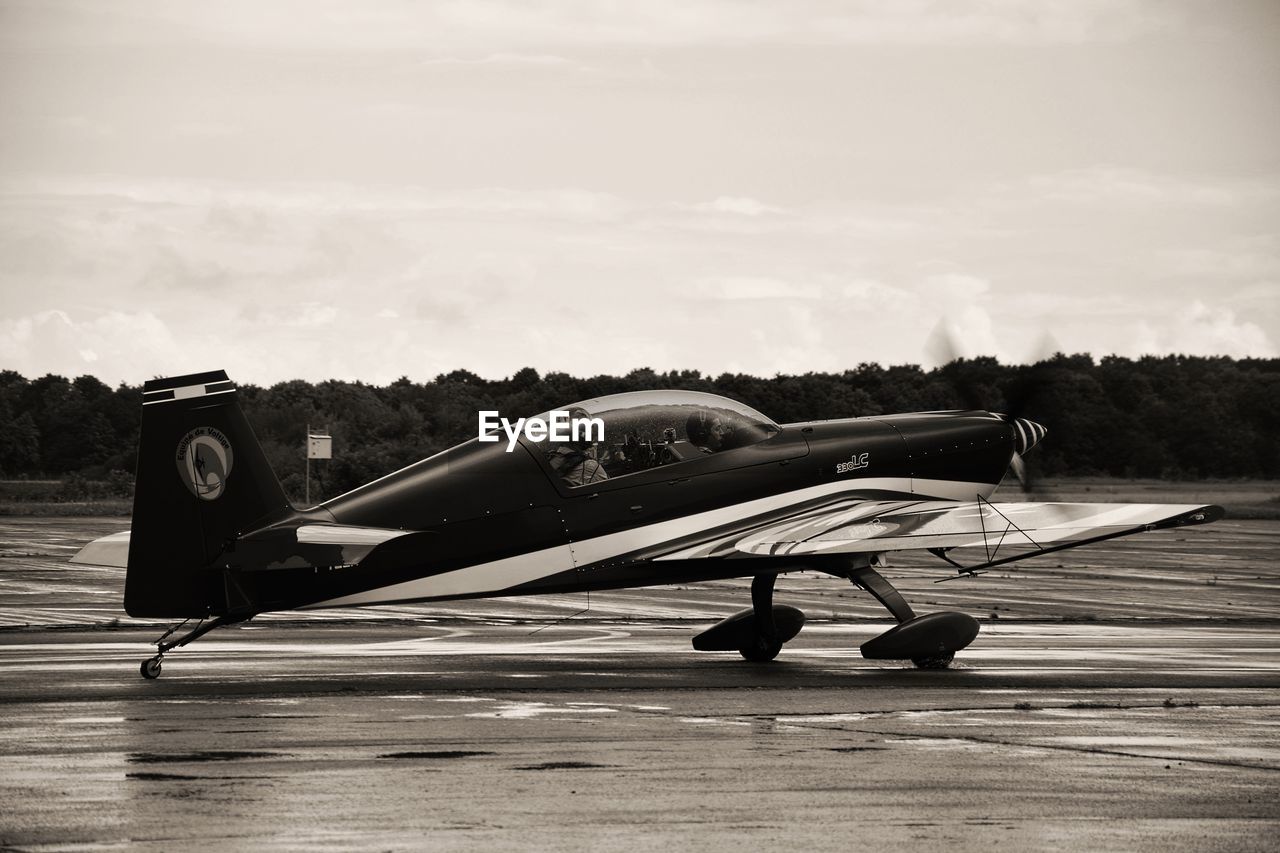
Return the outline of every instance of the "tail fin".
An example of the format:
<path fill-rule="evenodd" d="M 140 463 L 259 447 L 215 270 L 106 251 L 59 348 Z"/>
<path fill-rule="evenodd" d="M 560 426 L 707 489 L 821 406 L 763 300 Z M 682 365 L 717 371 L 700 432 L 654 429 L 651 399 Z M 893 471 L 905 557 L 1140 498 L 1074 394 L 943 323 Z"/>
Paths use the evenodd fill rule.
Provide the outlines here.
<path fill-rule="evenodd" d="M 225 612 L 231 607 L 222 571 L 216 560 L 237 536 L 294 512 L 238 402 L 238 393 L 223 370 L 150 381 L 144 385 L 140 443 L 125 591 L 125 610 L 132 616 L 195 617 Z"/>

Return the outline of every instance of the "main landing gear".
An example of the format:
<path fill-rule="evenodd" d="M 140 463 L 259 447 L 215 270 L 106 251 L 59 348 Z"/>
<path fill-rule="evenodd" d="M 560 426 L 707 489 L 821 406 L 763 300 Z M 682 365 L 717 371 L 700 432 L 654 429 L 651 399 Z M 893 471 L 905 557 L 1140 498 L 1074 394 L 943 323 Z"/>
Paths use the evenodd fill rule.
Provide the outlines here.
<path fill-rule="evenodd" d="M 207 620 L 201 618 L 196 627 L 176 640 L 167 639 L 192 620 L 188 619 L 172 627 L 156 641 L 157 655 L 142 661 L 139 674 L 145 679 L 152 680 L 161 676 L 163 656 L 169 651 L 187 644 L 220 626 L 245 621 L 252 618 L 252 614 L 226 614 Z"/>
<path fill-rule="evenodd" d="M 779 653 L 783 645 L 797 635 L 803 626 L 805 619 L 804 614 L 794 607 L 772 604 L 776 574 L 757 575 L 752 581 L 752 608 L 738 612 L 693 638 L 693 648 L 702 651 L 738 651 L 747 661 L 764 662 L 773 660 Z"/>
<path fill-rule="evenodd" d="M 955 653 L 970 644 L 980 631 L 976 620 L 966 614 L 955 612 L 942 612 L 917 616 L 898 590 L 869 565 L 847 566 L 844 576 L 877 599 L 900 622 L 897 626 L 859 646 L 861 653 L 867 659 L 910 659 L 919 669 L 946 669 L 952 663 Z"/>
<path fill-rule="evenodd" d="M 876 598 L 900 624 L 859 646 L 861 653 L 867 659 L 911 660 L 919 669 L 945 669 L 952 663 L 955 653 L 969 645 L 978 634 L 979 625 L 971 616 L 956 612 L 942 612 L 917 616 L 898 590 L 872 567 L 865 557 L 823 557 L 810 558 L 802 565 L 788 566 L 786 571 L 809 569 L 844 577 Z M 748 661 L 763 662 L 774 660 L 784 644 L 798 635 L 805 621 L 804 613 L 793 607 L 773 604 L 773 591 L 777 574 L 757 575 L 752 582 L 752 608 L 738 612 L 693 638 L 693 648 L 702 651 L 737 651 Z"/>

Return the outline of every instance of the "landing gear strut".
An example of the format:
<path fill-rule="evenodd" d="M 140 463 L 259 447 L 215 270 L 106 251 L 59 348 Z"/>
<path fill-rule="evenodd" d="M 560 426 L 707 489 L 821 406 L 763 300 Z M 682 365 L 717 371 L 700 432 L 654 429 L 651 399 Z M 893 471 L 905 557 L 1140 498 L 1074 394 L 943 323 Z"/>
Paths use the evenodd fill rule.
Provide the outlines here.
<path fill-rule="evenodd" d="M 767 662 L 776 658 L 784 644 L 798 634 L 805 621 L 804 614 L 796 608 L 773 604 L 773 592 L 776 580 L 775 573 L 754 576 L 752 584 L 752 608 L 738 612 L 693 638 L 693 648 L 702 651 L 736 651 L 746 660 L 754 662 Z"/>
<path fill-rule="evenodd" d="M 777 575 L 756 575 L 752 582 L 752 611 L 757 635 L 738 650 L 744 659 L 754 662 L 766 662 L 775 659 L 781 650 L 783 643 L 778 637 L 773 608 L 773 593 Z"/>
<path fill-rule="evenodd" d="M 158 678 L 162 670 L 162 662 L 164 654 L 173 649 L 187 644 L 220 626 L 245 621 L 252 618 L 252 614 L 224 614 L 207 621 L 202 618 L 195 628 L 174 641 L 167 639 L 188 623 L 190 618 L 172 627 L 156 641 L 157 654 L 143 661 L 140 666 L 140 673 L 143 678 L 150 680 Z"/>
<path fill-rule="evenodd" d="M 862 655 L 869 659 L 909 659 L 920 669 L 947 669 L 954 659 L 955 652 L 967 646 L 976 636 L 979 630 L 978 622 L 964 613 L 942 612 L 917 616 L 896 588 L 868 564 L 849 567 L 844 574 L 852 583 L 872 594 L 900 623 L 883 634 L 863 644 L 860 648 Z"/>

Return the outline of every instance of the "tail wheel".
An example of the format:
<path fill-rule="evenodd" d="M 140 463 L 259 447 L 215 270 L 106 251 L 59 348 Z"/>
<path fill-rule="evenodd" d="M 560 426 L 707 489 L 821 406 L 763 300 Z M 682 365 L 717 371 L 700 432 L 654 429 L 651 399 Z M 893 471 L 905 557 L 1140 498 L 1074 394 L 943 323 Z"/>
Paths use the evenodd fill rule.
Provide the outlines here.
<path fill-rule="evenodd" d="M 158 678 L 161 674 L 162 664 L 160 655 L 143 661 L 140 666 L 140 672 L 143 678 L 150 680 Z"/>
<path fill-rule="evenodd" d="M 950 652 L 931 656 L 912 659 L 917 668 L 927 670 L 936 670 L 947 669 L 954 659 L 954 652 Z"/>
<path fill-rule="evenodd" d="M 783 643 L 777 640 L 770 640 L 760 637 L 754 644 L 740 649 L 739 653 L 747 660 L 753 662 L 767 662 L 775 659 L 781 650 Z"/>

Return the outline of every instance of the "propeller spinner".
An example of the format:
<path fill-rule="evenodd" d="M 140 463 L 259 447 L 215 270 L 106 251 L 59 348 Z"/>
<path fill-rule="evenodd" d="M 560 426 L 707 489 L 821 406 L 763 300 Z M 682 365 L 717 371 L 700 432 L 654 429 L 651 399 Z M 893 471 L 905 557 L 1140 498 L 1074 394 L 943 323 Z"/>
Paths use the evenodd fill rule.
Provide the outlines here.
<path fill-rule="evenodd" d="M 1030 482 L 1022 456 L 1039 442 L 1047 433 L 1046 427 L 1028 419 L 1016 417 L 1001 413 L 995 413 L 999 417 L 1012 425 L 1014 429 L 1015 452 L 1010 462 L 1010 467 L 1024 492 L 1029 492 L 1031 488 Z"/>
<path fill-rule="evenodd" d="M 1043 425 L 1024 418 L 1002 415 L 1002 417 L 1014 427 L 1015 441 L 1015 452 L 1020 456 L 1024 454 L 1038 443 L 1046 435 L 1047 430 Z"/>

